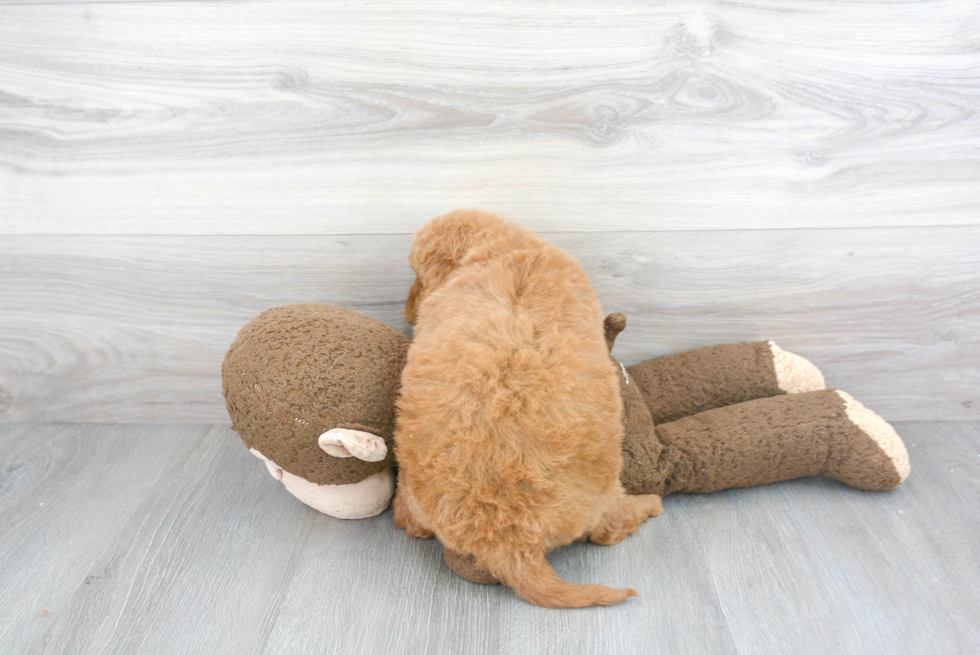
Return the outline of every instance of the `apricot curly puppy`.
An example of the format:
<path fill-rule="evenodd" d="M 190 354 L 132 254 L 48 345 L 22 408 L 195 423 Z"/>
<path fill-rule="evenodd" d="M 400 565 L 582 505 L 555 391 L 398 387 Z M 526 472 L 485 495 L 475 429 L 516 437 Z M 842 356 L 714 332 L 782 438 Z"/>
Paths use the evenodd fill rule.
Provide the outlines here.
<path fill-rule="evenodd" d="M 416 234 L 409 260 L 417 276 L 404 311 L 408 320 L 417 326 L 403 374 L 394 441 L 400 472 L 394 507 L 395 524 L 415 537 L 437 537 L 447 547 L 476 558 L 478 564 L 532 603 L 550 607 L 579 607 L 617 604 L 636 591 L 567 583 L 558 577 L 544 556 L 548 551 L 586 537 L 599 544 L 617 544 L 648 517 L 661 513 L 660 496 L 627 496 L 620 483 L 622 425 L 618 381 L 604 341 L 602 309 L 586 275 L 570 256 L 526 230 L 483 211 L 455 211 L 431 220 Z"/>

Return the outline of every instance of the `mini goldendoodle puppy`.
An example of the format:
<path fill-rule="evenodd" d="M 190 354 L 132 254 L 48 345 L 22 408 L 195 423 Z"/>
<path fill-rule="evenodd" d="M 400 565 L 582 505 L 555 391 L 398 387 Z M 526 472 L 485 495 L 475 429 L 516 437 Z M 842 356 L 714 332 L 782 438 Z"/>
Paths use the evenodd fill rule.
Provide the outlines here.
<path fill-rule="evenodd" d="M 444 546 L 469 556 L 531 603 L 549 607 L 579 607 L 617 604 L 636 591 L 568 583 L 559 578 L 545 558 L 547 551 L 585 538 L 600 544 L 618 543 L 648 517 L 662 513 L 660 496 L 626 496 L 620 482 L 622 425 L 618 380 L 604 340 L 602 310 L 588 277 L 572 257 L 523 228 L 486 212 L 458 210 L 431 220 L 416 234 L 409 260 L 417 275 L 405 308 L 406 318 L 417 326 L 402 381 L 394 440 L 400 471 L 393 512 L 396 525 L 415 537 L 438 537 Z"/>

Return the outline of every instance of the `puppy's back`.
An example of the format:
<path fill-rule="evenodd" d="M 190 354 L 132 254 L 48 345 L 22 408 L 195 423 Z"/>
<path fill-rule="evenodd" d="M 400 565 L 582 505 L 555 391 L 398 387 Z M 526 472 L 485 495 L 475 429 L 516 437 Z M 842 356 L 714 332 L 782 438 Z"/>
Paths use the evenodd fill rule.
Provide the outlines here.
<path fill-rule="evenodd" d="M 603 338 L 601 308 L 586 275 L 572 258 L 554 246 L 544 245 L 509 253 L 465 267 L 425 299 L 402 381 L 396 449 L 414 504 L 446 547 L 476 555 L 480 562 L 530 601 L 551 606 L 618 603 L 630 592 L 594 585 L 570 585 L 554 575 L 543 554 L 580 536 L 593 522 L 598 500 L 618 486 L 621 432 L 619 387 Z"/>

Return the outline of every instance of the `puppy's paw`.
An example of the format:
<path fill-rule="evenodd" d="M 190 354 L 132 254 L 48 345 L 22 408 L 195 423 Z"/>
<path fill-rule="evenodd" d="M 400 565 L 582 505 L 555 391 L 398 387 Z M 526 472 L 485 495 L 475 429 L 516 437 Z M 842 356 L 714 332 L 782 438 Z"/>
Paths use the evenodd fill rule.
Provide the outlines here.
<path fill-rule="evenodd" d="M 655 494 L 624 496 L 621 504 L 614 510 L 606 515 L 600 525 L 590 533 L 589 540 L 600 545 L 615 545 L 637 530 L 640 525 L 649 517 L 661 515 L 663 511 L 661 497 Z"/>
<path fill-rule="evenodd" d="M 405 531 L 408 536 L 420 538 L 429 538 L 433 537 L 433 532 L 425 528 L 416 520 L 402 494 L 396 493 L 393 503 L 393 516 L 396 527 Z"/>
<path fill-rule="evenodd" d="M 643 498 L 642 503 L 644 507 L 644 511 L 648 511 L 647 516 L 652 517 L 663 515 L 662 497 L 658 495 L 654 494 L 639 496 L 638 498 Z"/>

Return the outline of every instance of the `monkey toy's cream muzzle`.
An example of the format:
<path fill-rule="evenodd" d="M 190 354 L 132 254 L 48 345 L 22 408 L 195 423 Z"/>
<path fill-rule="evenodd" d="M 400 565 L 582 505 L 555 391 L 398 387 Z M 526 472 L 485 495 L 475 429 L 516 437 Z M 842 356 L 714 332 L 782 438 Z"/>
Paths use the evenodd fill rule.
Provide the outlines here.
<path fill-rule="evenodd" d="M 331 485 L 320 485 L 288 472 L 254 448 L 250 448 L 250 452 L 263 461 L 272 477 L 281 482 L 292 495 L 308 506 L 333 517 L 347 519 L 367 518 L 381 513 L 388 507 L 394 491 L 394 473 L 390 468 L 372 475 L 356 483 Z M 366 432 L 335 427 L 319 436 L 318 443 L 322 450 L 332 457 L 354 457 L 367 462 L 375 462 L 383 460 L 387 454 L 387 447 L 383 438 Z"/>

